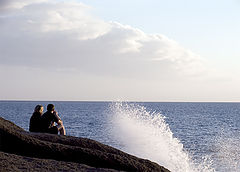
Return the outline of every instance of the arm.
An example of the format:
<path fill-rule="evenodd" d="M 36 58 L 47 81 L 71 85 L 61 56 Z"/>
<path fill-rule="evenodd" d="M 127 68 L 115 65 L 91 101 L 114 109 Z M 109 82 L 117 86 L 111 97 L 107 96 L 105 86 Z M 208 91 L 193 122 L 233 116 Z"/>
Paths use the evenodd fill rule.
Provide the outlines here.
<path fill-rule="evenodd" d="M 54 117 L 55 115 L 54 119 L 55 117 L 55 121 L 58 125 L 57 126 L 58 130 L 60 133 L 60 135 L 66 135 L 66 131 L 64 125 L 63 127 L 63 123 L 60 117 L 59 117 L 57 112 L 54 112 Z"/>
<path fill-rule="evenodd" d="M 63 122 L 60 120 L 58 120 L 57 124 L 59 125 L 63 125 Z"/>
<path fill-rule="evenodd" d="M 54 121 L 59 125 L 63 125 L 63 123 L 60 117 L 59 117 L 57 112 L 55 110 L 54 113 L 54 119 L 55 117 Z"/>

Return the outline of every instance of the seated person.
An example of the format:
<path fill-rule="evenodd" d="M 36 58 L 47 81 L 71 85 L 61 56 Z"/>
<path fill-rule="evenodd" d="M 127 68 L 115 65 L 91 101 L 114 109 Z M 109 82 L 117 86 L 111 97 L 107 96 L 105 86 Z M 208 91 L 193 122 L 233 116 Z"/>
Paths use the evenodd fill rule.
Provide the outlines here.
<path fill-rule="evenodd" d="M 60 133 L 60 135 L 65 135 L 66 133 L 65 134 L 65 129 L 63 125 L 63 123 L 58 115 L 58 114 L 55 110 L 55 108 L 53 104 L 48 104 L 47 108 L 47 112 L 42 115 L 42 124 L 43 132 L 49 133 L 52 134 L 58 134 L 59 131 Z M 55 127 L 54 123 L 58 123 L 57 124 Z"/>
<path fill-rule="evenodd" d="M 29 130 L 31 132 L 41 132 L 42 130 L 41 117 L 43 113 L 43 106 L 41 105 L 37 105 L 34 110 L 34 112 L 31 117 L 30 119 Z"/>

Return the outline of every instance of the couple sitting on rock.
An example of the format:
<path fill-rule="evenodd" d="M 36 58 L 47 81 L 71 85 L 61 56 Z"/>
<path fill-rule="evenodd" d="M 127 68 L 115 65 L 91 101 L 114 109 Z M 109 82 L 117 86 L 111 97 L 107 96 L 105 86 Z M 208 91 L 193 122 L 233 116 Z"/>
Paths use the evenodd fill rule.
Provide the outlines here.
<path fill-rule="evenodd" d="M 60 135 L 64 135 L 66 134 L 64 126 L 62 121 L 55 110 L 55 108 L 53 104 L 48 104 L 47 109 L 47 113 L 46 111 L 43 115 L 43 106 L 41 105 L 37 105 L 35 108 L 33 115 L 31 116 L 29 130 L 31 132 L 40 132 L 45 133 L 56 134 L 60 133 Z M 57 125 L 54 124 L 57 123 Z"/>

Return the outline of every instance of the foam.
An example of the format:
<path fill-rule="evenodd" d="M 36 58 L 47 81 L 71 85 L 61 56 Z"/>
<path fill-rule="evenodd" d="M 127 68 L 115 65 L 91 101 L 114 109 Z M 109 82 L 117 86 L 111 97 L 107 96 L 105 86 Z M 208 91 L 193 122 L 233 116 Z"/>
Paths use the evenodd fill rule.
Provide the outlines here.
<path fill-rule="evenodd" d="M 174 137 L 168 125 L 165 121 L 165 118 L 162 114 L 154 112 L 148 112 L 145 107 L 131 103 L 116 102 L 111 105 L 113 128 L 113 135 L 119 143 L 124 151 L 142 158 L 148 159 L 152 161 L 156 162 L 172 171 L 177 172 L 207 172 L 214 171 L 211 166 L 207 160 L 201 164 L 195 164 L 191 159 L 188 154 L 183 148 L 183 144 L 178 139 Z"/>

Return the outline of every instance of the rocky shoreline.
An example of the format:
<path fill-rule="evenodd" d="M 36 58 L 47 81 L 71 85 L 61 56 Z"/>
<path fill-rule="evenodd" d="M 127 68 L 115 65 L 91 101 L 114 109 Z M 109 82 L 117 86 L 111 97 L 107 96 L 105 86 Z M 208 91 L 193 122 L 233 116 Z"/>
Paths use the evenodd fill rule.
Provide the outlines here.
<path fill-rule="evenodd" d="M 80 138 L 69 136 L 62 136 L 43 133 L 31 133 L 24 130 L 13 123 L 0 117 L 0 167 L 1 171 L 100 171 L 98 172 L 107 171 L 149 171 L 170 172 L 167 169 L 155 163 L 148 160 L 139 158 L 93 140 L 85 138 Z"/>

